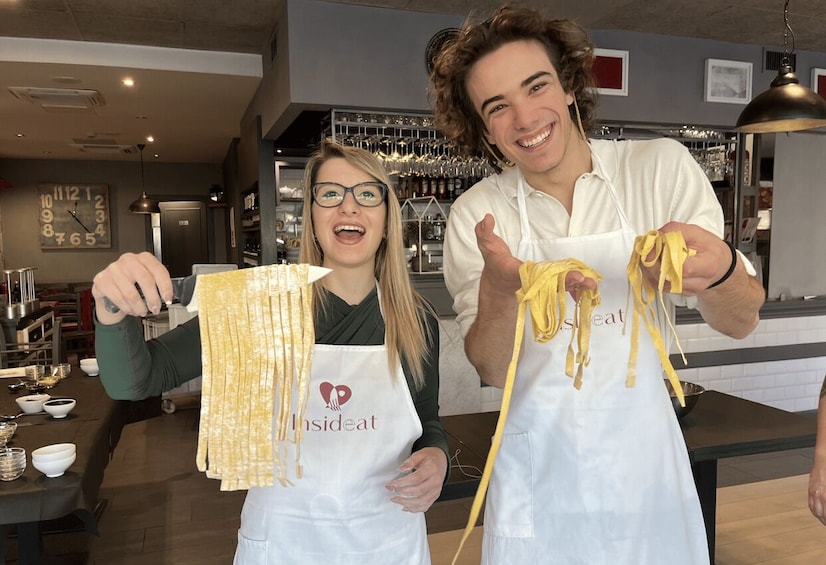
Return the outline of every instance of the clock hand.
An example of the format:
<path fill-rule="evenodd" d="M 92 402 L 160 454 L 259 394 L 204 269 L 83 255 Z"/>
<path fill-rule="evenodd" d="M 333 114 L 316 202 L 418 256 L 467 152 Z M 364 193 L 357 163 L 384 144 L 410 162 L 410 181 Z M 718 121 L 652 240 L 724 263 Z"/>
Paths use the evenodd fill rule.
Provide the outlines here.
<path fill-rule="evenodd" d="M 77 212 L 76 211 L 68 210 L 67 208 L 67 211 L 80 226 L 84 228 L 84 230 L 88 233 L 92 233 L 90 229 L 83 224 L 83 222 L 76 216 Z"/>

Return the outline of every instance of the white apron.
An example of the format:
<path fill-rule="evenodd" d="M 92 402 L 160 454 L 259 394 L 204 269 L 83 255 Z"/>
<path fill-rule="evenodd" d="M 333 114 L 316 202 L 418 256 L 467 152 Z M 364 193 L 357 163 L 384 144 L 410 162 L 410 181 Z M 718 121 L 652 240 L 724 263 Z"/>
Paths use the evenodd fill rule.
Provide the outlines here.
<path fill-rule="evenodd" d="M 421 436 L 422 430 L 400 363 L 393 376 L 388 375 L 387 346 L 339 346 L 316 344 L 314 348 L 310 397 L 300 451 L 304 478 L 292 480 L 293 487 L 252 487 L 247 495 L 242 512 L 234 565 L 430 565 L 424 513 L 405 513 L 401 506 L 390 501 L 394 494 L 384 486 L 400 474 L 397 467 L 410 455 L 414 441 Z M 287 463 L 291 479 L 294 475 L 294 457 L 291 449 Z"/>
<path fill-rule="evenodd" d="M 620 205 L 613 185 L 606 180 L 622 226 L 619 230 L 591 235 L 542 240 L 531 238 L 522 174 L 517 187 L 521 231 L 518 258 L 535 262 L 576 257 L 605 277 L 599 284 L 601 303 L 593 313 L 589 366 L 585 368 L 581 390 L 576 390 L 564 371 L 571 326 L 566 322 L 559 336 L 544 345 L 533 341 L 528 318 L 512 396 L 511 407 L 488 493 L 484 524 L 483 565 L 507 565 L 536 563 L 560 565 L 696 565 L 709 563 L 704 525 L 685 445 L 663 381 L 662 367 L 647 331 L 641 328 L 636 386 L 628 389 L 625 384 L 631 339 L 622 334 L 628 284 L 626 270 L 636 236 Z M 567 314 L 573 313 L 573 301 L 568 295 Z"/>

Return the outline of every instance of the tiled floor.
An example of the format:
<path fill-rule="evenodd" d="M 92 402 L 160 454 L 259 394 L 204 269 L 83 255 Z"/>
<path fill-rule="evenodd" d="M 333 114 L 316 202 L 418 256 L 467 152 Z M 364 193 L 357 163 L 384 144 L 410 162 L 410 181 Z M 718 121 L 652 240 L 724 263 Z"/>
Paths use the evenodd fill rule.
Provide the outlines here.
<path fill-rule="evenodd" d="M 197 401 L 178 401 L 178 410 L 174 413 L 131 425 L 126 428 L 106 473 L 100 495 L 108 502 L 100 520 L 100 537 L 83 533 L 57 533 L 44 536 L 49 565 L 102 565 L 173 564 L 226 565 L 231 564 L 244 492 L 220 492 L 218 482 L 207 478 L 194 467 L 197 438 Z M 719 462 L 719 486 L 728 486 L 808 473 L 812 463 L 812 449 L 800 449 L 763 456 L 733 458 Z M 470 499 L 436 503 L 426 515 L 430 534 L 464 528 L 469 511 Z M 8 545 L 7 564 L 16 564 L 14 557 L 16 549 L 12 540 Z"/>

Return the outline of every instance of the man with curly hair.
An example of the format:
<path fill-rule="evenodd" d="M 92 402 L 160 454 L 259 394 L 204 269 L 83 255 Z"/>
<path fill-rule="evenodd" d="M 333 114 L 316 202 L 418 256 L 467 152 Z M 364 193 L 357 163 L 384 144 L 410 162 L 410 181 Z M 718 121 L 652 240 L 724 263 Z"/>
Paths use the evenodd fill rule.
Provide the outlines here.
<path fill-rule="evenodd" d="M 521 262 L 576 258 L 603 275 L 598 287 L 602 302 L 592 316 L 591 359 L 580 391 L 565 377 L 565 358 L 573 327 L 567 319 L 559 335 L 545 344 L 525 340 L 519 360 L 508 418 L 488 493 L 484 523 L 483 564 L 492 565 L 539 562 L 553 564 L 697 565 L 709 563 L 709 548 L 685 445 L 662 378 L 663 368 L 649 335 L 640 331 L 636 386 L 625 386 L 632 335 L 623 331 L 629 282 L 626 270 L 636 236 L 652 230 L 679 231 L 695 254 L 684 261 L 682 295 L 669 295 L 669 301 L 697 308 L 710 327 L 733 338 L 745 338 L 757 325 L 764 292 L 747 261 L 722 239 L 723 215 L 706 175 L 683 146 L 674 140 L 616 141 L 587 139 L 595 123 L 594 47 L 586 32 L 570 20 L 550 20 L 534 10 L 506 5 L 482 23 L 467 23 L 437 58 L 431 78 L 436 124 L 467 154 L 484 153 L 500 173 L 480 181 L 451 206 L 445 243 L 445 278 L 464 337 L 466 354 L 486 384 L 503 387 L 514 341 Z M 596 281 L 572 271 L 566 278 L 570 313 L 579 290 L 596 287 Z M 644 274 L 658 279 L 659 261 Z"/>

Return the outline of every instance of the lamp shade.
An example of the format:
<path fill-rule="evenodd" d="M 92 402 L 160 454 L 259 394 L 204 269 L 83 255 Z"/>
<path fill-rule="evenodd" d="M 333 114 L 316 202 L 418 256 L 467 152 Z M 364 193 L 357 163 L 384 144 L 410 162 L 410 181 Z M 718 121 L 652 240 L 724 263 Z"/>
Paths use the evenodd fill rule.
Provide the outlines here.
<path fill-rule="evenodd" d="M 143 214 L 160 213 L 159 204 L 147 196 L 146 192 L 143 192 L 140 198 L 133 202 L 129 207 L 129 212 L 134 213 Z"/>
<path fill-rule="evenodd" d="M 812 90 L 801 85 L 796 75 L 788 64 L 782 64 L 778 74 L 771 83 L 769 89 L 754 98 L 741 113 L 736 124 L 736 131 L 747 133 L 764 133 L 798 131 L 826 126 L 826 100 Z"/>

